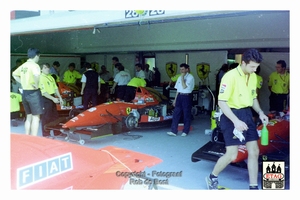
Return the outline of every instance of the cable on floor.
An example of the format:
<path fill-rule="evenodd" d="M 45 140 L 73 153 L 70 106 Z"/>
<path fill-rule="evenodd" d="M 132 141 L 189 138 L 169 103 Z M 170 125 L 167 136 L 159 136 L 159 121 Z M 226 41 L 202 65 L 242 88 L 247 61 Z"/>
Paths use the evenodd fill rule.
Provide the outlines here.
<path fill-rule="evenodd" d="M 123 133 L 121 134 L 127 137 L 122 140 L 135 140 L 140 138 L 144 136 L 140 135 L 132 135 L 128 134 L 128 131 L 127 133 Z"/>

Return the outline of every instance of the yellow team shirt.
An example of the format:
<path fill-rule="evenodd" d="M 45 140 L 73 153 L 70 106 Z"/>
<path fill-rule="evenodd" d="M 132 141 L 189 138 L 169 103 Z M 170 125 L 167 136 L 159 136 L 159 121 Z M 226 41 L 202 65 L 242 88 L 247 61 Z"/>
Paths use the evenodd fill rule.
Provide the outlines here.
<path fill-rule="evenodd" d="M 144 87 L 146 86 L 146 82 L 143 78 L 136 77 L 132 78 L 128 83 L 127 86 L 140 87 Z"/>
<path fill-rule="evenodd" d="M 68 70 L 64 73 L 63 82 L 70 84 L 74 84 L 76 83 L 76 79 L 81 79 L 82 75 L 77 71 L 75 69 L 72 73 L 70 70 Z"/>
<path fill-rule="evenodd" d="M 257 82 L 256 74 L 254 73 L 247 75 L 244 74 L 241 68 L 241 66 L 238 66 L 238 67 L 225 73 L 221 81 L 219 93 L 218 100 L 222 101 L 226 101 L 229 107 L 232 108 L 238 109 L 252 106 L 253 105 L 253 101 L 257 96 L 256 90 Z"/>
<path fill-rule="evenodd" d="M 177 74 L 175 76 L 171 77 L 172 82 L 176 82 L 177 80 L 181 75 L 181 73 Z M 189 74 L 193 75 L 190 73 L 189 73 Z"/>
<path fill-rule="evenodd" d="M 263 84 L 263 78 L 259 75 L 256 74 L 257 80 L 257 88 L 260 89 L 261 89 L 261 88 Z"/>
<path fill-rule="evenodd" d="M 271 86 L 271 91 L 277 94 L 288 94 L 289 92 L 289 86 L 290 78 L 289 73 L 285 72 L 284 76 L 276 72 L 274 72 L 269 76 L 268 85 L 270 88 Z"/>
<path fill-rule="evenodd" d="M 38 76 L 42 73 L 41 72 L 40 66 L 31 59 L 28 59 L 25 63 L 18 67 L 13 73 L 13 75 L 18 76 L 20 77 L 21 81 L 22 89 L 27 90 L 35 90 L 32 85 L 35 83 L 34 80 L 34 76 Z"/>
<path fill-rule="evenodd" d="M 51 94 L 49 95 L 55 94 L 55 90 L 59 88 L 57 87 L 55 79 L 49 74 L 47 75 L 42 73 L 40 77 L 39 87 L 41 91 L 42 94 L 46 93 Z"/>
<path fill-rule="evenodd" d="M 18 93 L 10 92 L 10 112 L 15 112 L 20 111 L 20 102 L 22 102 L 22 95 Z"/>
<path fill-rule="evenodd" d="M 95 62 L 93 62 L 92 61 L 91 66 L 96 72 L 99 72 L 99 63 Z"/>
<path fill-rule="evenodd" d="M 55 80 L 56 82 L 60 82 L 60 77 L 58 75 L 54 74 L 51 75 L 55 75 L 56 79 Z"/>
<path fill-rule="evenodd" d="M 176 75 L 172 77 L 171 76 L 171 81 L 174 82 L 176 82 L 181 75 L 181 73 Z M 195 89 L 196 86 L 195 85 L 193 89 Z M 193 75 L 191 73 L 188 74 Z"/>
<path fill-rule="evenodd" d="M 182 74 L 178 74 L 172 77 L 171 78 L 172 81 L 174 82 L 178 81 L 177 80 L 181 75 Z"/>

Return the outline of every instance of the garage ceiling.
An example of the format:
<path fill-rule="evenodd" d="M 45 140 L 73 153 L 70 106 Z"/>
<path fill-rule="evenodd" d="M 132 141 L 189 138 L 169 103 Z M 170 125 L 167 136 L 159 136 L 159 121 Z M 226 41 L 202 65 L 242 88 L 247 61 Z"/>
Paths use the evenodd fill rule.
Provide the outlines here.
<path fill-rule="evenodd" d="M 165 23 L 177 21 L 187 21 L 199 19 L 216 18 L 221 18 L 233 16 L 242 16 L 256 13 L 258 11 L 231 11 L 209 10 L 176 11 L 166 10 L 142 10 L 138 11 L 130 10 L 107 10 L 101 11 L 98 11 L 57 11 L 41 12 L 40 16 L 29 17 L 11 20 L 11 28 L 10 32 L 12 36 L 17 35 L 45 33 L 56 31 L 68 31 L 82 29 L 87 29 L 112 27 L 136 25 L 148 24 Z M 142 13 L 142 14 L 135 13 L 137 12 Z"/>
<path fill-rule="evenodd" d="M 194 10 L 190 11 L 152 10 L 114 10 L 96 11 L 39 11 L 38 16 L 16 19 L 11 20 L 11 54 L 26 53 L 28 46 L 36 46 L 43 50 L 44 53 L 53 54 L 94 54 L 113 52 L 130 52 L 189 51 L 226 50 L 231 54 L 235 54 L 239 53 L 241 49 L 252 47 L 259 48 L 263 51 L 268 52 L 285 52 L 289 51 L 289 11 L 238 10 L 225 11 L 219 10 Z"/>

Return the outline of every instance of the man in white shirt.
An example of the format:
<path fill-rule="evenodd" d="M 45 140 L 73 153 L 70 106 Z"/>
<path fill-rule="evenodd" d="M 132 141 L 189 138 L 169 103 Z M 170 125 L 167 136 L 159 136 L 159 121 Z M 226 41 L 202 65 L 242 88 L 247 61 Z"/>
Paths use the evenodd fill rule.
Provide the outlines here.
<path fill-rule="evenodd" d="M 86 62 L 83 66 L 87 69 L 86 70 L 82 76 L 81 81 L 82 82 L 81 95 L 83 95 L 83 102 L 84 110 L 88 109 L 90 100 L 92 101 L 92 105 L 94 108 L 97 104 L 98 106 L 98 95 L 100 95 L 101 91 L 101 80 L 100 76 L 92 67 L 90 63 Z"/>
<path fill-rule="evenodd" d="M 153 72 L 154 71 L 150 70 L 150 66 L 149 64 L 145 64 L 144 67 L 145 79 L 147 83 L 147 87 L 151 87 L 152 86 L 153 78 Z"/>
<path fill-rule="evenodd" d="M 118 63 L 114 66 L 116 66 L 119 72 L 116 75 L 114 79 L 114 84 L 111 89 L 111 94 L 114 94 L 116 89 L 116 96 L 117 100 L 121 101 L 125 99 L 124 98 L 126 92 L 126 88 L 128 83 L 131 79 L 131 77 L 129 73 L 125 71 L 124 70 L 124 66 L 120 63 Z"/>
<path fill-rule="evenodd" d="M 192 92 L 194 88 L 195 83 L 194 78 L 189 72 L 189 65 L 182 63 L 180 66 L 180 70 L 181 74 L 180 76 L 177 80 L 175 85 L 175 89 L 177 89 L 177 91 L 173 105 L 175 108 L 173 114 L 173 118 L 172 120 L 171 131 L 166 133 L 169 135 L 172 136 L 177 136 L 178 128 L 178 124 L 182 113 L 183 113 L 183 117 L 184 127 L 181 136 L 187 136 L 190 130 L 191 119 L 192 99 Z"/>
<path fill-rule="evenodd" d="M 146 78 L 145 73 L 142 68 L 142 64 L 138 64 L 140 63 L 136 64 L 135 63 L 136 73 L 136 77 L 138 77 L 144 79 Z"/>

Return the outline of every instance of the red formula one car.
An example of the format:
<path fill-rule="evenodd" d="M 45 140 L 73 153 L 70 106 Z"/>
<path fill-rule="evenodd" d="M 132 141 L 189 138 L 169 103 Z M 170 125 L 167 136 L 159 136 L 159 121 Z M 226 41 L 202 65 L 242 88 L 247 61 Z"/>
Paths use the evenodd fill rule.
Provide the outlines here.
<path fill-rule="evenodd" d="M 71 110 L 69 118 L 61 118 L 49 124 L 45 128 L 52 130 L 60 130 L 62 133 L 67 134 L 66 140 L 73 139 L 74 141 L 74 136 L 77 135 L 77 140 L 80 144 L 84 144 L 85 142 L 81 137 L 82 134 L 92 136 L 90 138 L 106 136 L 123 132 L 136 128 L 141 127 L 145 128 L 150 127 L 159 127 L 171 124 L 172 119 L 173 109 L 167 98 L 152 88 L 137 87 L 135 98 L 132 103 L 118 101 L 108 102 L 92 107 L 87 110 L 83 111 L 75 109 Z"/>
<path fill-rule="evenodd" d="M 260 154 L 260 161 L 267 160 L 278 160 L 285 161 L 287 167 L 289 165 L 289 149 L 290 145 L 289 141 L 290 131 L 289 114 L 282 117 L 275 119 L 270 119 L 267 128 L 269 132 L 269 144 L 266 146 L 262 146 L 259 138 L 258 142 Z M 193 153 L 191 158 L 193 163 L 202 160 L 208 160 L 216 162 L 226 151 L 222 133 L 218 125 L 213 131 L 211 136 L 211 140 L 199 149 Z M 240 167 L 247 168 L 246 159 L 247 161 L 248 153 L 245 145 L 238 145 L 238 153 L 237 158 L 230 164 Z M 262 124 L 257 127 L 258 134 L 260 135 L 260 131 L 262 128 Z"/>
<path fill-rule="evenodd" d="M 149 155 L 113 146 L 109 146 L 97 150 L 78 145 L 50 139 L 22 134 L 17 134 L 11 133 L 11 189 L 16 190 L 38 190 L 42 189 L 71 190 L 86 190 L 96 189 L 111 190 L 130 189 L 130 182 L 138 180 L 146 184 L 148 190 L 156 187 L 150 179 L 148 179 L 144 170 L 148 167 L 151 167 L 162 162 L 159 158 Z M 139 184 L 145 187 L 145 185 Z"/>

